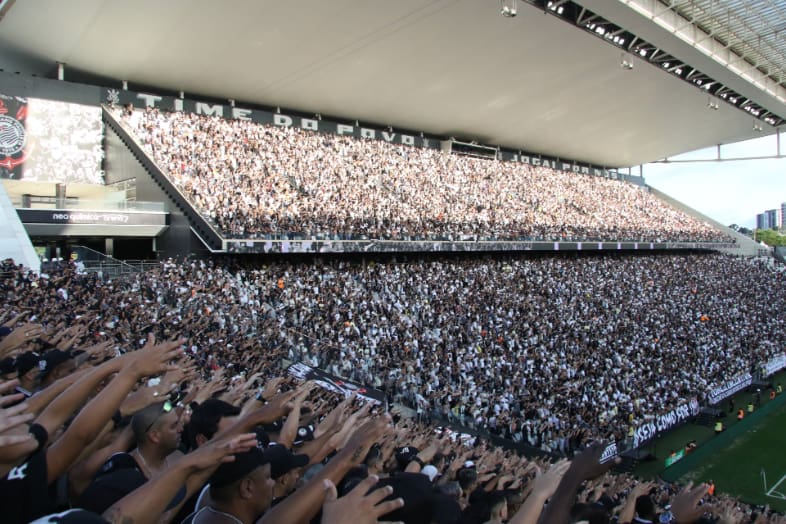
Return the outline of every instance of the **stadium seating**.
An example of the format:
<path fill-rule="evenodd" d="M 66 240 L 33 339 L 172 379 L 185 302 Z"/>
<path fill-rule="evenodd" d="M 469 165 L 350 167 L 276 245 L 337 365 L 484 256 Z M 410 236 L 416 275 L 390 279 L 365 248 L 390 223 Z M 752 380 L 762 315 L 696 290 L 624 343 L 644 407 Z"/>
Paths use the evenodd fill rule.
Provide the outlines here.
<path fill-rule="evenodd" d="M 440 151 L 389 144 L 385 142 L 319 133 L 288 127 L 265 126 L 251 122 L 181 112 L 169 113 L 148 109 L 123 115 L 149 152 L 198 209 L 218 225 L 228 237 L 263 238 L 285 234 L 302 238 L 414 240 L 555 240 L 576 241 L 601 240 L 663 242 L 668 241 L 720 241 L 729 239 L 712 227 L 662 202 L 645 189 L 625 182 L 529 165 L 444 154 Z"/>

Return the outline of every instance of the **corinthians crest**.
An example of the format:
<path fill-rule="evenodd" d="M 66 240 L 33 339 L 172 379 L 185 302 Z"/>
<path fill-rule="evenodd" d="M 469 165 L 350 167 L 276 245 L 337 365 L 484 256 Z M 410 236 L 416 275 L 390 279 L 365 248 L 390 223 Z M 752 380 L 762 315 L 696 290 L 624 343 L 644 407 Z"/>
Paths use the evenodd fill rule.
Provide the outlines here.
<path fill-rule="evenodd" d="M 26 140 L 25 129 L 19 121 L 5 115 L 0 115 L 0 154 L 7 156 L 11 156 L 20 152 L 24 147 Z"/>
<path fill-rule="evenodd" d="M 3 96 L 0 100 L 0 166 L 6 170 L 5 176 L 11 175 L 12 178 L 16 178 L 13 173 L 16 167 L 20 166 L 27 158 L 25 147 L 27 143 L 27 134 L 23 123 L 27 115 L 27 99 L 14 99 Z M 19 105 L 12 108 L 12 104 Z"/>

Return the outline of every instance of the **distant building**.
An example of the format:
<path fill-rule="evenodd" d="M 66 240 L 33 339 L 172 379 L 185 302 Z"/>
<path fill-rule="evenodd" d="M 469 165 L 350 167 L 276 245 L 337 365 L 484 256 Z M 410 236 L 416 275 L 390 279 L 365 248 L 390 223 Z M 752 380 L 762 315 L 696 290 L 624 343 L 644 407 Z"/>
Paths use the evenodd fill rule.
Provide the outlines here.
<path fill-rule="evenodd" d="M 770 229 L 774 228 L 777 229 L 781 227 L 782 210 L 786 205 L 785 203 L 781 205 L 781 209 L 777 209 L 767 210 L 757 215 L 756 225 L 757 229 Z"/>

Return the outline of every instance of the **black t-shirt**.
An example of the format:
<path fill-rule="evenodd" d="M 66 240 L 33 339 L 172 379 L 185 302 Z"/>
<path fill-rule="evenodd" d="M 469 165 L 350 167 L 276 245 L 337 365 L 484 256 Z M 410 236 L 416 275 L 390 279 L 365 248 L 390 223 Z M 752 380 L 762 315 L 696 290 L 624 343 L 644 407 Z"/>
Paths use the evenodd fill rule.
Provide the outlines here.
<path fill-rule="evenodd" d="M 46 450 L 40 449 L 34 453 L 22 464 L 10 470 L 0 481 L 0 507 L 2 507 L 2 521 L 10 523 L 26 523 L 49 512 L 49 498 L 47 480 L 47 471 Z"/>
<path fill-rule="evenodd" d="M 48 434 L 45 428 L 38 424 L 33 424 L 29 431 L 39 443 L 37 449 L 27 458 L 25 462 L 9 471 L 0 481 L 0 502 L 3 513 L 3 521 L 11 523 L 18 522 L 27 522 L 48 513 L 50 509 L 50 501 L 47 481 L 48 477 L 46 454 L 45 446 L 48 440 Z"/>
<path fill-rule="evenodd" d="M 147 479 L 135 459 L 129 453 L 114 453 L 102 467 L 98 474 L 79 498 L 77 506 L 81 508 L 101 514 L 115 503 L 131 492 L 145 483 Z"/>
<path fill-rule="evenodd" d="M 118 501 L 147 482 L 147 478 L 134 458 L 128 453 L 115 453 L 103 466 L 99 473 L 78 500 L 77 507 L 101 514 Z M 186 494 L 186 486 L 183 486 L 170 502 L 165 511 L 174 507 L 182 501 Z"/>

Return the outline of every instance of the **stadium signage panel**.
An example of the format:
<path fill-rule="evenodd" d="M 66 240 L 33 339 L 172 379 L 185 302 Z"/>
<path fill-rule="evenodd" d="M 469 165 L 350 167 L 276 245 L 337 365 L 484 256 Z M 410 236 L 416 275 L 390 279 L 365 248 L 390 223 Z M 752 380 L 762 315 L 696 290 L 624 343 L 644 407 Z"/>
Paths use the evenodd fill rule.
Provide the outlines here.
<path fill-rule="evenodd" d="M 501 160 L 521 163 L 531 165 L 535 167 L 541 167 L 570 172 L 628 181 L 638 183 L 643 183 L 642 177 L 635 177 L 619 173 L 616 169 L 609 169 L 587 165 L 580 164 L 553 158 L 521 153 L 513 153 L 504 151 L 500 151 L 499 156 Z"/>
<path fill-rule="evenodd" d="M 295 127 L 301 129 L 354 137 L 381 140 L 391 143 L 434 149 L 440 148 L 440 141 L 393 131 L 388 129 L 378 129 L 334 122 L 315 117 L 311 118 L 261 110 L 236 107 L 230 104 L 218 104 L 166 96 L 113 89 L 104 89 L 103 100 L 111 104 L 132 104 L 136 107 L 152 107 L 167 111 L 188 112 L 208 116 L 215 116 L 230 119 L 249 121 L 265 125 L 284 127 Z"/>
<path fill-rule="evenodd" d="M 708 398 L 709 404 L 715 404 L 727 397 L 751 385 L 753 378 L 750 373 L 744 373 L 746 374 L 739 375 L 725 382 L 711 390 Z"/>
<path fill-rule="evenodd" d="M 682 405 L 664 414 L 660 415 L 636 428 L 634 432 L 634 442 L 633 447 L 637 447 L 664 432 L 674 427 L 699 413 L 700 409 L 697 399 L 691 399 L 687 405 Z"/>
<path fill-rule="evenodd" d="M 763 369 L 765 376 L 769 376 L 786 367 L 786 354 L 782 354 L 775 357 L 764 364 Z"/>
<path fill-rule="evenodd" d="M 102 100 L 108 104 L 121 105 L 131 104 L 137 107 L 152 107 L 167 111 L 189 112 L 207 116 L 215 116 L 283 127 L 291 127 L 358 138 L 381 140 L 391 143 L 433 149 L 442 148 L 439 140 L 394 131 L 390 128 L 384 129 L 334 122 L 318 118 L 312 118 L 254 109 L 242 108 L 230 104 L 210 103 L 202 101 L 123 90 L 103 88 Z M 533 154 L 500 150 L 498 154 L 499 159 L 563 171 L 629 181 L 633 183 L 643 184 L 643 178 L 620 173 L 615 169 L 611 169 Z"/>
<path fill-rule="evenodd" d="M 680 460 L 685 457 L 685 451 L 686 450 L 682 449 L 670 456 L 665 459 L 665 467 L 669 467 Z"/>
<path fill-rule="evenodd" d="M 54 210 L 31 209 L 16 209 L 22 223 L 54 224 L 127 225 L 166 225 L 166 215 L 162 213 L 121 213 L 97 211 Z"/>

